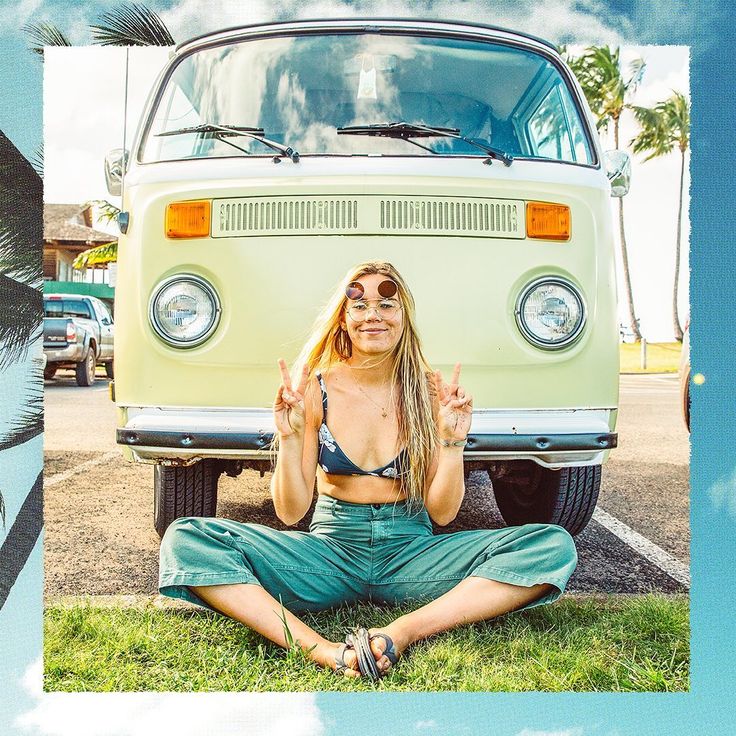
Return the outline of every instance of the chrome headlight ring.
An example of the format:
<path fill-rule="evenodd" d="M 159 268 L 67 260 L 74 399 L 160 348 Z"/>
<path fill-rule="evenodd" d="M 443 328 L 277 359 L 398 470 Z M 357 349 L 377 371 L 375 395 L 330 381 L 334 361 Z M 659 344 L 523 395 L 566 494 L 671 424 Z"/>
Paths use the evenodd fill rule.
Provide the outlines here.
<path fill-rule="evenodd" d="M 557 350 L 568 346 L 575 342 L 581 335 L 587 320 L 587 309 L 579 288 L 569 280 L 558 276 L 546 276 L 534 280 L 522 289 L 515 305 L 515 317 L 518 328 L 527 341 L 536 347 L 547 350 Z M 534 315 L 534 304 L 529 302 L 535 297 L 539 299 L 545 289 L 548 290 L 541 308 Z M 537 323 L 535 331 L 533 324 L 534 319 Z M 556 331 L 560 337 L 552 337 Z"/>
<path fill-rule="evenodd" d="M 168 277 L 157 284 L 150 296 L 148 314 L 150 323 L 154 331 L 167 345 L 178 348 L 191 348 L 202 344 L 213 334 L 219 323 L 221 315 L 221 303 L 213 286 L 202 277 L 184 273 Z M 194 326 L 192 337 L 186 337 L 186 328 Z M 198 319 L 200 324 L 196 325 Z"/>

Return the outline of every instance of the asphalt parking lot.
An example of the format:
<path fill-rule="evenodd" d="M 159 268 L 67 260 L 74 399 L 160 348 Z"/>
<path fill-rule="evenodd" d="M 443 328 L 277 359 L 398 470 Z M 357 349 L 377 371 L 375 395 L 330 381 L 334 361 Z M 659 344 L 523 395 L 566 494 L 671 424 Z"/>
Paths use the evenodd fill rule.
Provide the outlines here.
<path fill-rule="evenodd" d="M 108 396 L 107 380 L 100 373 L 95 384 L 87 388 L 76 387 L 72 373 L 60 371 L 52 381 L 46 381 L 45 454 L 45 589 L 47 595 L 148 594 L 156 593 L 158 538 L 152 526 L 153 467 L 126 462 L 115 445 L 115 408 Z M 686 592 L 689 560 L 689 437 L 681 419 L 677 377 L 673 375 L 623 375 L 621 381 L 618 446 L 605 466 L 598 507 L 601 513 L 577 539 L 580 562 L 570 586 L 571 591 L 603 593 Z M 274 515 L 268 491 L 269 477 L 247 470 L 237 478 L 221 478 L 218 515 L 284 528 Z M 502 526 L 486 473 L 474 471 L 468 480 L 466 498 L 456 522 L 441 531 Z M 662 563 L 662 554 L 680 573 L 675 574 Z"/>

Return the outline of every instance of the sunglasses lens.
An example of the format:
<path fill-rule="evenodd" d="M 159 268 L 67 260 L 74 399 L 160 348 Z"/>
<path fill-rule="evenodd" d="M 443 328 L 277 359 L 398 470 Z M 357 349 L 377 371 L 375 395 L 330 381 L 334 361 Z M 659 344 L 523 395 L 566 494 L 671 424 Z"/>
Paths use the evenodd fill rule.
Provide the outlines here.
<path fill-rule="evenodd" d="M 385 280 L 378 285 L 377 289 L 380 296 L 385 298 L 389 298 L 395 296 L 398 290 L 396 283 L 391 280 Z"/>
<path fill-rule="evenodd" d="M 346 288 L 345 293 L 347 298 L 352 300 L 356 300 L 361 298 L 364 294 L 364 289 L 362 284 L 358 282 L 351 282 Z"/>

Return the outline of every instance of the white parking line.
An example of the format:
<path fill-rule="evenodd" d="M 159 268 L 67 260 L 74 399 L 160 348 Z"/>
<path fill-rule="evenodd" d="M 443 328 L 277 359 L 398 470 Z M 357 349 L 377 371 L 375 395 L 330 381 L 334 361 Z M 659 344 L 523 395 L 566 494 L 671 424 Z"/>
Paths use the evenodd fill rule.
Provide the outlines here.
<path fill-rule="evenodd" d="M 688 567 L 655 544 L 600 508 L 596 508 L 592 518 L 650 562 L 662 570 L 672 578 L 690 588 L 690 573 Z"/>
<path fill-rule="evenodd" d="M 63 482 L 72 477 L 88 469 L 105 463 L 117 457 L 120 457 L 121 452 L 116 450 L 108 452 L 98 458 L 92 459 L 63 472 L 53 475 L 48 478 L 44 478 L 44 488 L 48 488 Z"/>

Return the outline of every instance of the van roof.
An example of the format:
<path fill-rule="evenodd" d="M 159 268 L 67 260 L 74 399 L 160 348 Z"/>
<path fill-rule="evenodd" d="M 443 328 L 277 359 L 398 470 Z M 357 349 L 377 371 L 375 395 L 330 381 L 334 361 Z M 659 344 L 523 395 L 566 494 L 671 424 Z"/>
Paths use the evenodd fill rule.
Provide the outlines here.
<path fill-rule="evenodd" d="M 349 29 L 354 30 L 409 30 L 413 27 L 428 30 L 443 31 L 480 29 L 532 41 L 557 52 L 557 47 L 551 42 L 530 34 L 494 25 L 464 21 L 411 18 L 324 18 L 318 19 L 268 22 L 230 27 L 194 37 L 177 45 L 175 50 L 178 52 L 190 46 L 196 46 L 207 40 L 220 37 L 224 40 L 241 32 L 247 32 L 247 35 L 258 35 L 258 31 L 282 31 L 286 28 L 293 30 L 321 28 L 339 30 Z"/>

